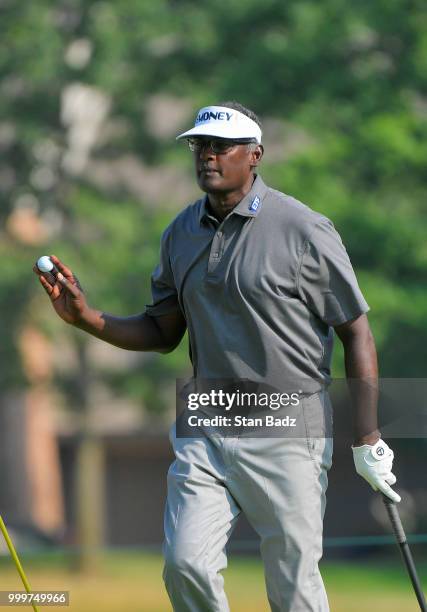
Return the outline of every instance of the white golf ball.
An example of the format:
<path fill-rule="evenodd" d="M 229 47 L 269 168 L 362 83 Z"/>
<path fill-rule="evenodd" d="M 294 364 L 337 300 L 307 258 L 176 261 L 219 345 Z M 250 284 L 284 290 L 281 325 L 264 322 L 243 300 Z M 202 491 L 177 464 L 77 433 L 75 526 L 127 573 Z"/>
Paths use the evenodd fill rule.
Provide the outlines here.
<path fill-rule="evenodd" d="M 38 259 L 37 264 L 38 269 L 42 272 L 51 272 L 54 267 L 54 265 L 49 256 L 43 256 Z"/>

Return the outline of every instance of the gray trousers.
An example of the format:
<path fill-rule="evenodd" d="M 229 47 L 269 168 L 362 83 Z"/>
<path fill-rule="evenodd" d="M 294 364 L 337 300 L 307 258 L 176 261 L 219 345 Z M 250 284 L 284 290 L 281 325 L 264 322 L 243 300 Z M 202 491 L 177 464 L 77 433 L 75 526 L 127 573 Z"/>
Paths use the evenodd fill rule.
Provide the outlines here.
<path fill-rule="evenodd" d="M 259 536 L 268 598 L 272 612 L 329 612 L 329 606 L 318 564 L 322 554 L 322 528 L 326 501 L 327 473 L 332 463 L 332 438 L 312 437 L 308 428 L 306 438 L 265 438 L 231 437 L 177 438 L 173 427 L 170 438 L 176 457 L 168 472 L 168 493 L 165 514 L 164 571 L 163 575 L 168 594 L 175 612 L 229 612 L 229 607 L 223 587 L 223 578 L 220 572 L 227 567 L 225 547 L 239 515 L 242 510 Z M 305 404 L 305 412 L 311 408 Z"/>

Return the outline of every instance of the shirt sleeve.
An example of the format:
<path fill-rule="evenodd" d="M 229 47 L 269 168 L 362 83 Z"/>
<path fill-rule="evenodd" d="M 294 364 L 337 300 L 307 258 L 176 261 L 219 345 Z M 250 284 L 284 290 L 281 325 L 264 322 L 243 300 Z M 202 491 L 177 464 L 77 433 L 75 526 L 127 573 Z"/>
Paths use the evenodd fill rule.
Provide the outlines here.
<path fill-rule="evenodd" d="M 307 241 L 301 259 L 297 281 L 297 288 L 300 298 L 315 315 L 330 326 L 336 326 L 356 318 L 370 309 L 365 300 L 358 285 L 356 277 L 346 250 L 339 235 L 330 221 L 326 219 L 318 223 Z"/>
<path fill-rule="evenodd" d="M 151 275 L 151 285 L 152 303 L 146 306 L 146 314 L 154 317 L 172 313 L 180 309 L 173 273 L 170 262 L 169 248 L 171 235 L 171 229 L 169 226 L 165 231 L 162 237 L 160 252 L 160 259 L 159 263 Z"/>

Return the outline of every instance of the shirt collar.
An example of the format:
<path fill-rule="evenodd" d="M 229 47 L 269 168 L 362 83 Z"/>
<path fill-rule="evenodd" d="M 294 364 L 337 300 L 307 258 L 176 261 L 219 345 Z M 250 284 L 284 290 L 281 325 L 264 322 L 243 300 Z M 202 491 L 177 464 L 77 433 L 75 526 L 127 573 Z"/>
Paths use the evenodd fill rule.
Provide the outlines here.
<path fill-rule="evenodd" d="M 256 217 L 259 213 L 261 209 L 263 200 L 268 190 L 268 188 L 263 181 L 260 175 L 256 175 L 251 189 L 246 195 L 235 207 L 229 214 L 237 214 L 248 217 Z M 203 219 L 213 218 L 207 208 L 207 194 L 202 198 L 199 213 L 199 223 L 202 223 Z"/>

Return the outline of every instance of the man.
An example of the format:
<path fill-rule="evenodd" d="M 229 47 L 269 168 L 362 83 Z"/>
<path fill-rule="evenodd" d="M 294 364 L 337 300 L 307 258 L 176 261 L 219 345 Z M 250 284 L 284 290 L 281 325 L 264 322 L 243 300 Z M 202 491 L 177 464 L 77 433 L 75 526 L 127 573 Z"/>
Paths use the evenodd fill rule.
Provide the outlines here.
<path fill-rule="evenodd" d="M 168 496 L 165 517 L 165 582 L 174 610 L 181 612 L 225 612 L 229 609 L 220 572 L 226 565 L 225 547 L 238 516 L 242 510 L 260 536 L 268 597 L 272 612 L 326 612 L 329 608 L 318 565 L 322 552 L 322 529 L 328 473 L 332 457 L 332 439 L 314 434 L 312 425 L 328 408 L 327 396 L 318 385 L 329 383 L 333 329 L 344 344 L 346 373 L 354 392 L 354 458 L 357 471 L 375 488 L 398 502 L 400 497 L 389 487 L 396 482 L 392 470 L 393 453 L 381 439 L 376 423 L 377 379 L 376 351 L 366 315 L 368 307 L 360 291 L 344 246 L 330 221 L 294 199 L 267 187 L 255 171 L 263 155 L 261 124 L 255 114 L 234 101 L 199 110 L 194 127 L 177 137 L 187 139 L 194 158 L 197 183 L 206 195 L 180 213 L 163 234 L 160 262 L 152 277 L 153 303 L 141 314 L 119 318 L 89 307 L 73 273 L 52 255 L 60 272 L 54 284 L 39 275 L 57 313 L 66 321 L 111 344 L 131 350 L 169 352 L 179 344 L 187 327 L 195 379 L 235 379 L 264 382 L 276 389 L 285 380 L 310 381 L 314 386 L 301 389 L 299 420 L 304 429 L 303 437 L 223 436 L 181 437 L 173 427 L 171 436 L 176 458 L 168 473 Z"/>

